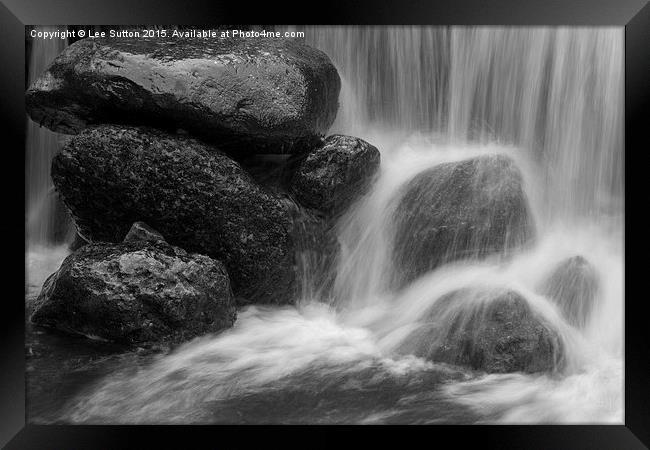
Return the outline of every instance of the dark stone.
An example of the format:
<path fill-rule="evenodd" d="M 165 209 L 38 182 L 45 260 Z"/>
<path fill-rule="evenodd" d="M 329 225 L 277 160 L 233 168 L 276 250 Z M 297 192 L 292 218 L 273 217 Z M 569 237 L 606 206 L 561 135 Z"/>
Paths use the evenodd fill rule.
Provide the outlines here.
<path fill-rule="evenodd" d="M 417 175 L 402 189 L 394 215 L 395 230 L 394 247 L 394 257 L 397 277 L 396 284 L 400 286 L 445 263 L 463 259 L 479 259 L 494 255 L 505 255 L 529 242 L 534 237 L 534 226 L 526 195 L 523 189 L 521 174 L 511 159 L 502 155 L 491 155 L 438 165 Z"/>
<path fill-rule="evenodd" d="M 154 130 L 131 127 L 102 126 L 86 129 L 69 140 L 52 162 L 52 177 L 55 185 L 72 214 L 81 233 L 93 241 L 121 242 L 134 221 L 143 221 L 162 234 L 170 244 L 223 261 L 228 270 L 238 301 L 285 303 L 293 300 L 294 268 L 294 252 L 291 234 L 291 219 L 286 203 L 258 186 L 238 164 L 217 150 L 195 140 Z"/>
<path fill-rule="evenodd" d="M 191 254 L 163 242 L 137 241 L 117 244 L 100 243 L 88 244 L 66 258 L 58 271 L 46 280 L 31 317 L 32 322 L 64 331 L 121 343 L 134 344 L 165 342 L 178 342 L 232 326 L 236 316 L 228 275 L 223 264 L 203 255 Z"/>
<path fill-rule="evenodd" d="M 407 340 L 403 350 L 409 350 L 421 357 L 492 373 L 524 372 L 528 373 L 559 370 L 564 362 L 561 341 L 556 331 L 540 316 L 531 309 L 524 297 L 513 291 L 483 291 L 479 289 L 460 289 L 439 298 L 429 311 L 423 323 Z"/>
<path fill-rule="evenodd" d="M 90 124 L 117 123 L 140 125 L 155 125 L 173 130 L 181 128 L 196 136 L 218 144 L 222 150 L 236 155 L 255 153 L 290 153 L 301 151 L 326 132 L 336 117 L 340 87 L 340 77 L 326 54 L 295 39 L 188 39 L 171 37 L 154 39 L 106 38 L 84 39 L 69 46 L 31 86 L 26 94 L 27 112 L 33 120 L 57 132 L 75 134 Z"/>
<path fill-rule="evenodd" d="M 333 135 L 326 138 L 322 145 L 310 152 L 298 166 L 291 184 L 291 190 L 299 202 L 304 205 L 328 213 L 335 213 L 343 211 L 355 200 L 366 191 L 379 167 L 380 163 L 380 154 L 377 148 L 359 138 L 341 135 Z"/>
<path fill-rule="evenodd" d="M 139 241 L 165 241 L 164 237 L 159 233 L 155 230 L 147 225 L 146 223 L 138 221 L 133 224 L 124 239 L 124 242 Z"/>
<path fill-rule="evenodd" d="M 599 287 L 598 277 L 595 269 L 583 256 L 575 256 L 565 260 L 557 266 L 544 282 L 541 290 L 544 295 L 557 303 L 569 323 L 579 328 L 585 327 L 593 310 Z"/>

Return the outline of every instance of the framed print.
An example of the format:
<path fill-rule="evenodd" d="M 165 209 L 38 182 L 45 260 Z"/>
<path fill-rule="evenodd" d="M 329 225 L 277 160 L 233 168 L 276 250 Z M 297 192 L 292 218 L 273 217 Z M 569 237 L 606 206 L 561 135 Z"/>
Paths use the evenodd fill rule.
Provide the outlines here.
<path fill-rule="evenodd" d="M 638 155 L 645 154 L 650 7 L 640 1 L 555 4 L 466 1 L 445 6 L 415 2 L 327 7 L 317 19 L 284 15 L 276 8 L 201 2 L 191 6 L 168 2 L 134 4 L 66 1 L 55 4 L 5 1 L 3 8 L 3 121 L 6 125 L 6 155 L 24 155 L 6 167 L 24 167 L 24 198 L 16 194 L 18 180 L 7 177 L 7 242 L 24 244 L 9 259 L 19 275 L 7 277 L 3 443 L 9 448 L 112 448 L 186 445 L 200 438 L 211 447 L 215 434 L 242 443 L 259 432 L 278 439 L 295 429 L 312 440 L 332 443 L 332 433 L 352 431 L 388 440 L 391 433 L 444 437 L 501 448 L 644 448 L 650 441 L 644 304 L 628 287 L 634 238 L 630 231 L 639 189 L 630 188 Z"/>

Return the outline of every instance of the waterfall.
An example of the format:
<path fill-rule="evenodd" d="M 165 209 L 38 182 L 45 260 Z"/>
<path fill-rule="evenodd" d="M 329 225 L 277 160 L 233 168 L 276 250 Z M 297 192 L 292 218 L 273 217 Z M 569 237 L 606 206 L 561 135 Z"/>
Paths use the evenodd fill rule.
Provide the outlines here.
<path fill-rule="evenodd" d="M 375 143 L 382 151 L 382 169 L 372 192 L 338 221 L 338 235 L 341 248 L 333 297 L 338 308 L 348 311 L 346 323 L 372 330 L 378 346 L 389 354 L 409 344 L 418 323 L 450 293 L 477 285 L 485 289 L 511 289 L 523 294 L 530 305 L 556 326 L 564 342 L 570 375 L 559 383 L 542 377 L 491 375 L 472 382 L 449 385 L 445 392 L 456 401 L 502 422 L 569 421 L 622 421 L 623 284 L 623 31 L 619 28 L 543 28 L 315 27 L 306 29 L 306 41 L 329 54 L 343 78 L 341 114 L 335 124 L 336 132 L 355 134 Z M 506 154 L 516 161 L 524 175 L 526 192 L 531 202 L 538 231 L 537 243 L 504 265 L 497 262 L 450 264 L 425 275 L 397 295 L 386 282 L 396 270 L 390 244 L 395 238 L 393 219 L 400 188 L 428 167 L 485 154 Z M 595 312 L 584 330 L 569 327 L 548 298 L 539 295 L 539 286 L 550 269 L 573 255 L 583 255 L 593 263 L 602 286 Z M 450 310 L 440 309 L 439 322 L 451 327 Z M 483 302 L 482 296 L 474 294 L 465 300 Z"/>
<path fill-rule="evenodd" d="M 620 214 L 623 192 L 623 31 L 619 28 L 386 27 L 312 27 L 305 30 L 307 42 L 329 54 L 343 78 L 342 106 L 334 131 L 362 134 L 369 126 L 408 132 L 435 132 L 455 141 L 498 142 L 519 147 L 541 172 L 544 183 L 544 219 L 554 220 L 586 215 L 596 218 L 602 215 Z"/>
<path fill-rule="evenodd" d="M 381 167 L 372 189 L 338 219 L 335 230 L 340 249 L 332 293 L 316 299 L 322 291 L 312 285 L 303 290 L 310 295 L 294 307 L 250 306 L 240 312 L 235 327 L 216 336 L 205 336 L 143 363 L 137 371 L 130 367 L 114 371 L 70 403 L 64 420 L 89 423 L 241 423 L 304 423 L 333 422 L 380 423 L 495 422 L 622 423 L 623 419 L 623 28 L 403 27 L 315 26 L 303 28 L 307 43 L 325 52 L 335 64 L 342 79 L 339 114 L 330 132 L 360 136 L 381 150 Z M 507 259 L 470 259 L 442 265 L 397 290 L 389 283 L 396 266 L 391 244 L 395 239 L 394 215 L 403 187 L 423 171 L 443 164 L 486 155 L 508 155 L 520 170 L 536 227 L 536 240 Z M 437 310 L 445 331 L 453 326 L 461 306 L 477 313 L 462 323 L 480 321 L 494 291 L 516 292 L 530 308 L 557 331 L 566 363 L 559 373 L 479 373 L 438 363 L 408 349 L 425 316 Z M 590 319 L 580 327 L 571 324 L 540 286 L 551 271 L 565 260 L 578 256 L 592 263 L 600 287 Z M 445 309 L 450 294 L 470 288 L 470 294 L 457 306 Z"/>
<path fill-rule="evenodd" d="M 70 239 L 70 234 L 72 229 L 70 219 L 66 210 L 56 195 L 50 176 L 50 170 L 51 160 L 60 148 L 60 135 L 42 127 L 28 118 L 26 134 L 26 228 L 29 247 L 36 247 L 60 244 Z M 67 41 L 63 39 L 32 39 L 28 70 L 28 79 L 29 85 L 42 74 L 56 56 L 60 54 L 67 45 Z M 61 27 L 39 27 L 39 31 L 50 31 L 61 30 Z"/>

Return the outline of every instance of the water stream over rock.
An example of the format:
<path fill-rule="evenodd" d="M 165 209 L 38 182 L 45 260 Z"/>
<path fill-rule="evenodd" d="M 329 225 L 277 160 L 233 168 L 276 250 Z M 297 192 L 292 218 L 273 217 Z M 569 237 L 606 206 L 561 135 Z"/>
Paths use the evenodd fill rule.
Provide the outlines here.
<path fill-rule="evenodd" d="M 168 352 L 127 352 L 123 358 L 87 358 L 74 370 L 86 380 L 48 410 L 41 402 L 31 416 L 35 422 L 131 423 L 623 423 L 623 29 L 617 28 L 310 27 L 304 29 L 307 43 L 327 53 L 340 73 L 341 87 L 339 114 L 329 132 L 361 137 L 381 151 L 381 165 L 370 190 L 338 217 L 333 227 L 339 249 L 329 283 L 320 283 L 321 277 L 303 277 L 302 296 L 295 306 L 247 306 L 240 309 L 235 326 L 218 334 L 201 336 Z M 28 297 L 36 296 L 46 275 L 54 271 L 67 251 L 55 247 L 30 253 Z M 403 265 L 430 252 L 414 226 L 423 222 L 436 229 L 435 247 L 445 258 L 398 277 Z M 419 177 L 448 163 L 425 190 L 409 190 Z M 471 161 L 507 161 L 516 175 L 491 174 L 493 166 Z M 416 203 L 415 211 L 434 211 L 424 218 L 404 212 L 405 199 Z M 458 228 L 439 221 L 459 211 L 472 213 L 457 220 Z M 516 219 L 501 212 L 513 205 L 522 210 Z M 301 255 L 305 272 L 320 270 Z M 485 236 L 501 235 L 501 240 L 483 239 L 478 231 L 486 226 Z M 30 178 L 30 188 L 44 182 L 42 177 Z M 569 276 L 553 275 L 558 266 Z M 467 253 L 467 247 L 491 250 Z M 582 315 L 566 317 L 567 309 Z M 442 200 L 454 198 L 450 207 Z"/>

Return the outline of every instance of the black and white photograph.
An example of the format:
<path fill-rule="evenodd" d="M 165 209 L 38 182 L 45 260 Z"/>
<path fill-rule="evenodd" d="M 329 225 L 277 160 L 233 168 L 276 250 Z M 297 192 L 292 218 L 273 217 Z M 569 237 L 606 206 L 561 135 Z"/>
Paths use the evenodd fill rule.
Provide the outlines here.
<path fill-rule="evenodd" d="M 26 71 L 25 197 L 26 273 L 25 300 L 26 418 L 33 424 L 624 424 L 624 27 L 560 26 L 285 26 L 57 25 L 25 27 Z"/>

